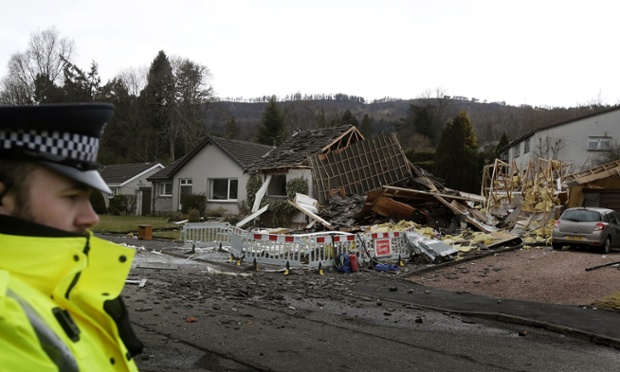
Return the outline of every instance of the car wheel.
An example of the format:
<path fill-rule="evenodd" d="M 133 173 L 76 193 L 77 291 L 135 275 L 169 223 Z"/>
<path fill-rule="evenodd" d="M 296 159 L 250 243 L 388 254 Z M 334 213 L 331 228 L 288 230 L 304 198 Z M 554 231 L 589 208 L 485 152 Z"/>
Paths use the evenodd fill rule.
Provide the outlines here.
<path fill-rule="evenodd" d="M 611 240 L 608 236 L 605 241 L 601 247 L 601 253 L 603 254 L 607 254 L 610 252 L 611 244 Z"/>
<path fill-rule="evenodd" d="M 562 244 L 558 243 L 552 243 L 552 246 L 553 250 L 562 250 L 563 246 Z"/>

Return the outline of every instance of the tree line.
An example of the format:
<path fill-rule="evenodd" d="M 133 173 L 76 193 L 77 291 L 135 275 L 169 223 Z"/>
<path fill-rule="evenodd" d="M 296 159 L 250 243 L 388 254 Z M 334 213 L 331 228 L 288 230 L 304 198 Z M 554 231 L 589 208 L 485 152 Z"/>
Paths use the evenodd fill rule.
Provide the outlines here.
<path fill-rule="evenodd" d="M 60 37 L 55 28 L 32 34 L 27 50 L 13 54 L 8 61 L 8 74 L 0 83 L 0 104 L 34 104 L 84 102 L 108 102 L 114 104 L 117 113 L 107 125 L 101 140 L 100 163 L 107 164 L 158 161 L 167 163 L 176 159 L 190 151 L 206 133 L 203 118 L 214 98 L 212 88 L 209 83 L 210 73 L 207 67 L 185 58 L 169 58 L 164 51 L 159 51 L 146 72 L 127 70 L 103 84 L 95 61 L 86 71 L 74 64 L 75 46 L 72 40 Z"/>
<path fill-rule="evenodd" d="M 495 158 L 498 142 L 507 144 L 509 140 L 541 126 L 563 121 L 608 108 L 600 102 L 593 102 L 573 108 L 510 107 L 502 103 L 481 104 L 476 98 L 452 97 L 439 88 L 425 93 L 408 103 L 388 97 L 368 103 L 362 97 L 344 94 L 308 94 L 294 93 L 280 99 L 272 95 L 247 100 L 229 99 L 227 103 L 214 96 L 209 68 L 186 58 L 170 57 L 162 50 L 157 53 L 147 69 L 127 69 L 103 84 L 95 61 L 85 70 L 74 64 L 75 48 L 73 41 L 61 37 L 53 27 L 31 35 L 27 50 L 12 55 L 8 63 L 8 74 L 0 82 L 0 104 L 32 104 L 99 101 L 113 103 L 117 111 L 103 133 L 99 161 L 103 164 L 113 164 L 158 161 L 166 165 L 191 151 L 207 133 L 229 138 L 246 140 L 276 146 L 299 130 L 330 127 L 347 124 L 355 125 L 365 137 L 396 132 L 403 148 L 409 157 L 446 181 L 448 187 L 475 192 L 477 187 L 471 176 L 479 180 L 478 174 L 484 164 Z M 242 102 L 263 104 L 260 115 L 251 113 L 241 116 Z M 493 143 L 486 151 L 478 151 L 480 144 Z M 403 110 L 398 109 L 398 105 L 407 105 Z M 378 108 L 376 112 L 369 111 L 374 107 Z"/>

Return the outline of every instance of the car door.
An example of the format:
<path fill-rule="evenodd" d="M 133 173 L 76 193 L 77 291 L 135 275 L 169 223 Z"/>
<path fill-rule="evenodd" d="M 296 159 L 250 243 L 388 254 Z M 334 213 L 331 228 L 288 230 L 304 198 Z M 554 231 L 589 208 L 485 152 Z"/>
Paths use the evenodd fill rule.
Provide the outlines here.
<path fill-rule="evenodd" d="M 620 214 L 614 211 L 613 211 L 609 213 L 609 221 L 611 229 L 612 241 L 613 242 L 611 242 L 613 246 L 620 246 Z"/>

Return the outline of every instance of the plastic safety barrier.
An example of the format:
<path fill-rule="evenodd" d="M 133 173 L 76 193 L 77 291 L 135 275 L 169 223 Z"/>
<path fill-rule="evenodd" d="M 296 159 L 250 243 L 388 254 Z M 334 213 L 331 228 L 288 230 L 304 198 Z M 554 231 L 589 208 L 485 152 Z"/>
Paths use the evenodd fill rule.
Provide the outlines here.
<path fill-rule="evenodd" d="M 228 223 L 216 222 L 201 222 L 199 223 L 185 223 L 181 231 L 181 238 L 184 242 L 184 247 L 194 247 L 199 248 L 212 247 L 216 247 L 220 245 L 230 245 L 231 241 L 231 231 L 232 226 Z"/>
<path fill-rule="evenodd" d="M 366 234 L 367 249 L 366 253 L 371 255 L 371 257 L 377 260 L 392 260 L 402 258 L 410 257 L 410 248 L 405 239 L 404 232 L 396 231 L 394 232 L 372 232 Z"/>
<path fill-rule="evenodd" d="M 332 266 L 336 258 L 342 254 L 353 255 L 357 256 L 357 262 L 361 265 L 371 261 L 389 261 L 409 257 L 412 251 L 405 235 L 406 231 L 361 233 L 355 234 L 343 232 L 325 232 L 306 234 L 282 235 L 247 231 L 226 223 L 188 223 L 183 228 L 182 232 L 186 247 L 214 247 L 222 244 L 230 247 L 231 256 L 241 262 L 294 267 L 306 266 L 310 268 L 327 267 Z"/>

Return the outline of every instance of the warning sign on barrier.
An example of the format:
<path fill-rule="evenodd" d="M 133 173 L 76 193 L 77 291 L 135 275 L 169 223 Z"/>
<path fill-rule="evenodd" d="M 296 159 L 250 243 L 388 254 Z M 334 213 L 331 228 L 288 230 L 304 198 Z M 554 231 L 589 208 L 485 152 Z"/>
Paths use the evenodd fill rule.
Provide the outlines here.
<path fill-rule="evenodd" d="M 388 237 L 388 239 L 376 239 L 374 242 L 375 252 L 375 256 L 379 257 L 384 256 L 388 256 L 392 255 L 391 245 L 391 241 Z"/>

